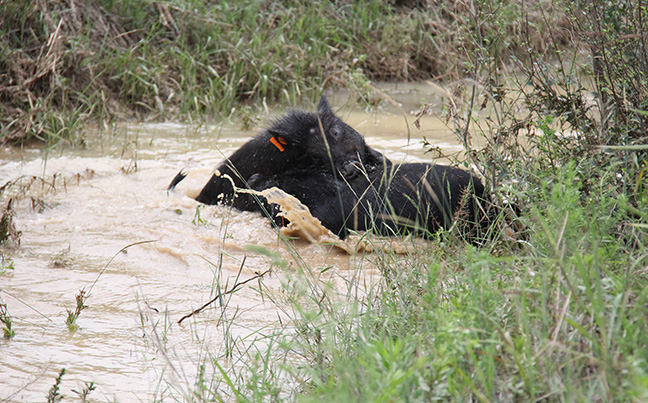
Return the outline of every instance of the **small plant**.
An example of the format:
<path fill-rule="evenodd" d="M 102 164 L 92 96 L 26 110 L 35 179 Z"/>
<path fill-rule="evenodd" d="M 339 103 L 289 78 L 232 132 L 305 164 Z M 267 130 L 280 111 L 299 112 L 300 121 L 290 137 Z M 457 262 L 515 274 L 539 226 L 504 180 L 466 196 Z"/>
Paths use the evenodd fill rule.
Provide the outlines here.
<path fill-rule="evenodd" d="M 13 270 L 15 269 L 14 265 L 14 261 L 11 258 L 3 256 L 0 256 L 0 274 L 4 274 L 9 270 Z"/>
<path fill-rule="evenodd" d="M 95 383 L 91 381 L 89 382 L 85 382 L 85 384 L 84 388 L 80 392 L 76 390 L 72 389 L 72 392 L 76 393 L 79 397 L 80 398 L 82 403 L 86 403 L 88 400 L 87 398 L 90 393 L 96 389 Z"/>
<path fill-rule="evenodd" d="M 60 385 L 63 376 L 66 372 L 66 368 L 62 368 L 60 371 L 58 376 L 56 377 L 54 385 L 51 387 L 47 396 L 47 403 L 53 403 L 60 402 L 65 396 L 60 394 Z"/>
<path fill-rule="evenodd" d="M 121 158 L 130 157 L 127 165 L 121 167 L 121 171 L 126 175 L 129 175 L 138 172 L 138 159 L 137 146 L 136 142 L 130 142 L 123 147 L 121 155 L 123 157 Z"/>
<path fill-rule="evenodd" d="M 70 331 L 74 331 L 78 329 L 76 322 L 82 310 L 88 307 L 84 303 L 87 297 L 86 293 L 85 288 L 82 288 L 76 296 L 76 306 L 74 311 L 67 310 L 68 315 L 66 320 L 66 324 L 67 324 Z"/>
<path fill-rule="evenodd" d="M 12 327 L 12 318 L 8 315 L 7 311 L 6 304 L 0 302 L 0 321 L 4 326 L 3 330 L 4 338 L 7 339 L 14 337 L 15 333 Z"/>
<path fill-rule="evenodd" d="M 200 204 L 196 206 L 196 208 L 195 213 L 192 222 L 195 225 L 206 225 L 207 223 L 207 221 L 202 218 L 201 215 L 201 206 Z"/>

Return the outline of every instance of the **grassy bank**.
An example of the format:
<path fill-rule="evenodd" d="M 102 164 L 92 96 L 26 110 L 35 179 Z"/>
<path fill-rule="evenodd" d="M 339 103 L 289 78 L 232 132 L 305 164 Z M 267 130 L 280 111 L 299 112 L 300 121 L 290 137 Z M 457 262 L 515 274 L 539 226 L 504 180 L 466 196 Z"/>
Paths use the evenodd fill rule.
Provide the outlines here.
<path fill-rule="evenodd" d="M 462 2 L 395 2 L 372 0 L 356 2 L 317 2 L 245 0 L 241 2 L 176 1 L 152 2 L 148 0 L 46 1 L 0 0 L 0 116 L 0 139 L 4 144 L 36 139 L 51 143 L 62 140 L 79 141 L 79 126 L 90 121 L 103 125 L 128 117 L 151 120 L 221 119 L 230 116 L 241 103 L 272 103 L 297 104 L 316 97 L 326 87 L 347 87 L 372 103 L 368 81 L 437 79 L 454 80 L 467 75 L 474 33 L 490 34 L 503 31 L 508 39 L 490 45 L 509 64 L 513 55 L 524 59 L 526 50 L 513 40 L 519 29 L 515 18 L 524 8 L 532 21 L 540 21 L 542 8 L 531 2 L 478 2 L 468 5 Z M 534 40 L 541 48 L 551 34 L 564 38 L 565 30 L 538 29 Z M 476 15 L 493 8 L 504 11 L 502 19 L 476 21 Z M 548 18 L 557 19 L 556 28 L 567 22 L 559 15 L 551 11 Z"/>

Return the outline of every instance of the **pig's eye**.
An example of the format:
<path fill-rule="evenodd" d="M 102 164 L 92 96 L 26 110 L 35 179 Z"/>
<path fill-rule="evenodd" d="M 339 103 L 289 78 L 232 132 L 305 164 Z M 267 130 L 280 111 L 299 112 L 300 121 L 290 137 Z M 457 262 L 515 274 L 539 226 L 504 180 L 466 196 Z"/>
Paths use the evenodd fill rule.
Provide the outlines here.
<path fill-rule="evenodd" d="M 339 128 L 335 127 L 334 127 L 330 129 L 330 134 L 334 139 L 338 139 L 341 135 L 341 131 Z"/>

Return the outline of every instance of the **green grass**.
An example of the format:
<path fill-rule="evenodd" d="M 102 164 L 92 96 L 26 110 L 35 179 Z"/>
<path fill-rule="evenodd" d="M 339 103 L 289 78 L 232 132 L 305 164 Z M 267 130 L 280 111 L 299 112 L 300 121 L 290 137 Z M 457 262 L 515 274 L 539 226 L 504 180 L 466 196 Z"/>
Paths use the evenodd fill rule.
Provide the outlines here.
<path fill-rule="evenodd" d="M 447 251 L 444 244 L 422 252 L 395 271 L 393 264 L 382 269 L 390 271 L 376 297 L 357 319 L 358 326 L 342 337 L 335 321 L 322 319 L 328 326 L 328 337 L 349 340 L 348 344 L 338 342 L 327 354 L 329 364 L 324 368 L 311 370 L 312 398 L 330 401 L 428 401 L 436 399 L 501 401 L 506 400 L 531 400 L 548 397 L 552 400 L 626 400 L 631 396 L 645 396 L 646 367 L 645 274 L 635 269 L 628 255 L 619 251 L 619 244 L 613 235 L 618 216 L 599 217 L 599 206 L 578 206 L 576 186 L 559 186 L 542 189 L 536 196 L 543 209 L 533 212 L 528 218 L 539 223 L 527 244 L 513 256 L 498 257 L 484 250 Z"/>
<path fill-rule="evenodd" d="M 101 126 L 129 117 L 163 120 L 219 120 L 234 115 L 241 104 L 278 103 L 295 105 L 313 100 L 326 88 L 346 87 L 353 89 L 367 80 L 414 80 L 434 78 L 456 79 L 465 75 L 466 50 L 473 48 L 468 39 L 474 26 L 465 10 L 447 5 L 432 7 L 395 6 L 386 1 L 368 0 L 357 2 L 315 2 L 246 0 L 242 2 L 191 0 L 176 0 L 154 4 L 146 0 L 79 2 L 72 9 L 61 3 L 36 3 L 24 1 L 0 0 L 3 13 L 0 17 L 0 95 L 3 101 L 0 105 L 0 138 L 4 144 L 35 140 L 53 143 L 63 141 L 82 143 L 78 130 L 84 123 L 95 122 Z M 505 7 L 509 12 L 496 22 L 504 29 L 511 26 L 511 17 L 524 3 L 507 0 Z M 500 44 L 515 54 L 524 55 L 524 49 L 508 44 Z M 494 23 L 487 19 L 480 24 L 487 33 L 494 29 Z"/>
<path fill-rule="evenodd" d="M 55 378 L 55 382 L 50 389 L 47 395 L 47 403 L 55 403 L 59 402 L 63 400 L 65 396 L 59 393 L 60 391 L 60 386 L 62 379 L 66 372 L 66 368 L 62 368 L 59 372 L 57 377 Z"/>

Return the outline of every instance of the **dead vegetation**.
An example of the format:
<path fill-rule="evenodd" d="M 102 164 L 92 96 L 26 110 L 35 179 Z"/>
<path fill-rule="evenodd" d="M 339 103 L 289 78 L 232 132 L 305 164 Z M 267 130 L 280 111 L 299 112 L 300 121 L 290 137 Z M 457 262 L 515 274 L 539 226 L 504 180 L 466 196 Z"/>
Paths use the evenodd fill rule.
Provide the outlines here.
<path fill-rule="evenodd" d="M 15 213 L 12 206 L 13 200 L 10 198 L 6 206 L 2 211 L 0 219 L 0 246 L 4 246 L 19 245 L 21 232 L 17 230 L 13 218 L 14 220 Z"/>
<path fill-rule="evenodd" d="M 127 32 L 118 18 L 107 12 L 95 2 L 66 0 L 52 2 L 41 0 L 30 2 L 9 1 L 0 1 L 3 12 L 0 23 L 3 28 L 0 44 L 5 50 L 0 59 L 0 99 L 1 109 L 0 134 L 4 143 L 11 143 L 32 138 L 44 140 L 48 137 L 63 137 L 71 135 L 70 131 L 81 117 L 94 114 L 97 103 L 96 94 L 102 93 L 104 99 L 110 103 L 112 97 L 105 94 L 110 92 L 104 80 L 96 80 L 97 66 L 86 65 L 85 60 L 105 47 L 132 47 L 139 39 L 136 32 Z M 89 46 L 80 46 L 80 41 L 86 41 Z"/>

